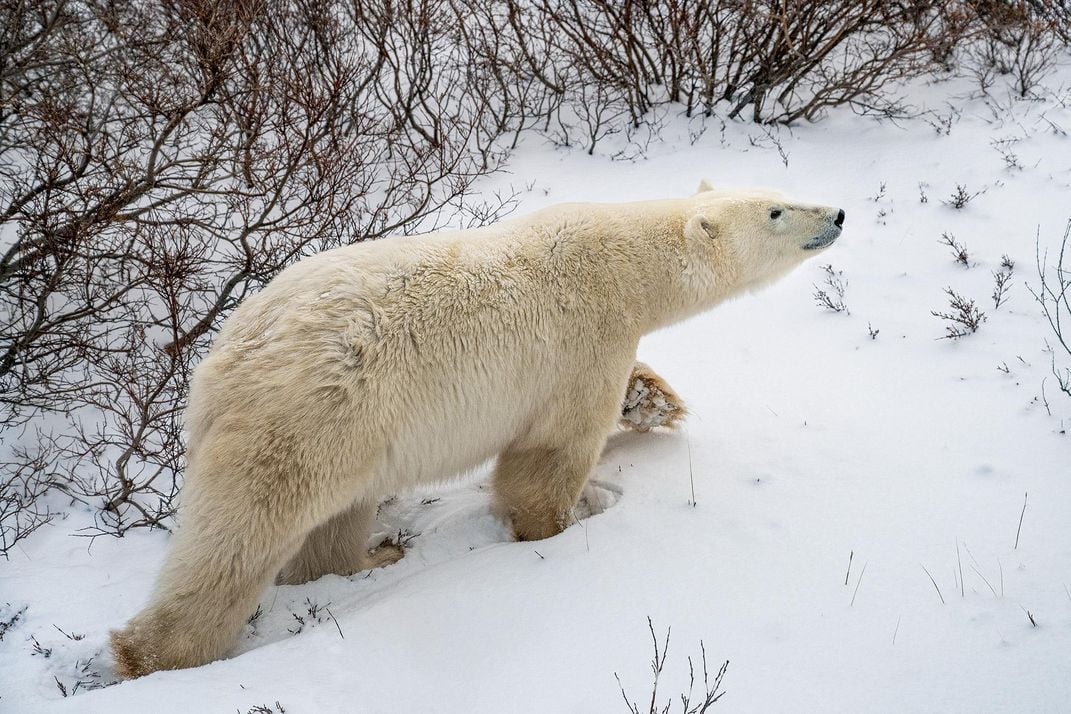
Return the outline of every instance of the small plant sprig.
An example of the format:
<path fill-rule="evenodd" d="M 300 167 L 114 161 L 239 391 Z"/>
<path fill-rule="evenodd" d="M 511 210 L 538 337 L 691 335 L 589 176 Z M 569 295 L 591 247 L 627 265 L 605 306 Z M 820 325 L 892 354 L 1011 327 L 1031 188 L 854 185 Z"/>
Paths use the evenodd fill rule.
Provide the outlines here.
<path fill-rule="evenodd" d="M 999 309 L 1007 300 L 1007 293 L 1010 287 L 1010 281 L 1012 276 L 1011 272 L 1001 270 L 992 272 L 995 282 L 993 291 L 991 296 L 994 302 L 994 309 Z"/>
<path fill-rule="evenodd" d="M 943 115 L 935 111 L 930 112 L 931 118 L 926 119 L 927 123 L 931 125 L 935 132 L 939 136 L 946 136 L 950 135 L 952 128 L 961 119 L 962 111 L 949 105 L 949 112 Z"/>
<path fill-rule="evenodd" d="M 58 690 L 64 698 L 76 694 L 80 691 L 90 691 L 105 688 L 118 683 L 116 679 L 105 679 L 101 677 L 101 671 L 92 666 L 96 655 L 84 659 L 80 659 L 75 662 L 72 673 L 67 684 L 58 677 L 60 676 L 52 675 Z"/>
<path fill-rule="evenodd" d="M 21 609 L 9 611 L 11 614 L 5 613 L 0 616 L 0 641 L 2 641 L 7 632 L 15 627 L 26 613 L 28 606 L 23 606 Z M 10 602 L 6 606 L 10 608 Z"/>
<path fill-rule="evenodd" d="M 833 312 L 843 312 L 851 314 L 844 300 L 847 282 L 843 277 L 843 272 L 835 270 L 831 264 L 820 266 L 825 274 L 825 280 L 821 286 L 815 285 L 815 292 L 813 296 L 817 305 Z"/>
<path fill-rule="evenodd" d="M 994 139 L 990 144 L 1001 156 L 1005 164 L 1006 169 L 1010 171 L 1021 171 L 1025 168 L 1020 161 L 1019 157 L 1013 150 L 1014 146 L 1019 143 L 1020 139 L 1014 138 Z"/>
<path fill-rule="evenodd" d="M 970 193 L 965 185 L 961 184 L 957 184 L 955 192 L 950 196 L 948 200 L 943 200 L 942 203 L 957 210 L 961 210 L 967 206 L 970 202 L 982 193 L 982 191 Z"/>
<path fill-rule="evenodd" d="M 29 639 L 33 642 L 32 654 L 36 656 L 40 656 L 47 659 L 52 656 L 52 648 L 42 646 L 32 634 Z"/>
<path fill-rule="evenodd" d="M 297 625 L 293 628 L 288 628 L 287 631 L 294 635 L 300 634 L 305 628 L 307 624 L 319 624 L 329 619 L 327 615 L 321 615 L 321 611 L 326 611 L 326 606 L 321 606 L 314 602 L 307 596 L 305 600 L 306 610 L 305 615 L 301 615 L 295 612 L 290 612 Z"/>
<path fill-rule="evenodd" d="M 951 250 L 956 262 L 960 264 L 966 268 L 970 268 L 969 256 L 965 246 L 957 240 L 953 234 L 944 231 L 941 237 L 940 242 Z"/>
<path fill-rule="evenodd" d="M 941 339 L 957 339 L 975 333 L 986 319 L 985 313 L 981 312 L 975 305 L 974 301 L 964 297 L 958 294 L 950 288 L 946 288 L 945 293 L 949 296 L 951 312 L 931 311 L 933 316 L 946 321 L 946 334 Z"/>
<path fill-rule="evenodd" d="M 396 546 L 403 548 L 408 548 L 416 538 L 420 536 L 420 533 L 414 533 L 407 528 L 399 529 L 395 535 L 385 538 L 379 545 Z"/>
<path fill-rule="evenodd" d="M 84 633 L 69 633 L 65 631 L 61 628 L 54 624 L 53 625 L 54 629 L 55 629 L 63 635 L 69 640 L 74 641 L 80 641 L 86 638 Z"/>
<path fill-rule="evenodd" d="M 248 617 L 247 622 L 249 626 L 249 630 L 246 637 L 253 637 L 257 635 L 257 630 L 260 619 L 263 614 L 262 604 L 258 603 L 255 611 Z"/>
<path fill-rule="evenodd" d="M 1010 286 L 1010 281 L 1015 265 L 1014 261 L 1006 254 L 1003 253 L 999 271 L 994 271 L 995 287 L 992 296 L 996 310 L 1007 300 L 1006 294 Z"/>

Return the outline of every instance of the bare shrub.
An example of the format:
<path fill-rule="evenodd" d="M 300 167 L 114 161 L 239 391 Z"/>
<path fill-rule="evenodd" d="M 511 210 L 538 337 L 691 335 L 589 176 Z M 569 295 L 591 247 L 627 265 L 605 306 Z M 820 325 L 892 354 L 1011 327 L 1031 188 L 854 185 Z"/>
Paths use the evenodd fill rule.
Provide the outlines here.
<path fill-rule="evenodd" d="M 274 707 L 264 704 L 254 706 L 247 710 L 246 714 L 286 714 L 286 710 L 282 704 L 277 700 L 274 704 Z"/>
<path fill-rule="evenodd" d="M 994 280 L 994 288 L 991 296 L 994 302 L 994 309 L 999 309 L 1007 300 L 1007 293 L 1010 288 L 1011 272 L 1006 270 L 999 270 L 992 273 Z"/>
<path fill-rule="evenodd" d="M 498 9 L 474 11 L 484 21 L 497 20 L 506 40 L 483 41 L 485 47 L 493 46 L 509 71 L 519 73 L 514 83 L 529 90 L 522 101 L 524 117 L 546 111 L 543 127 L 555 141 L 569 146 L 575 137 L 591 152 L 604 136 L 648 121 L 651 109 L 666 102 L 682 103 L 686 116 L 724 112 L 728 118 L 747 117 L 758 123 L 789 123 L 820 118 L 827 108 L 847 104 L 861 112 L 898 116 L 904 110 L 887 90 L 898 81 L 926 73 L 959 41 L 968 27 L 968 14 L 931 0 L 892 4 L 881 0 L 818 2 L 803 0 L 793 2 L 718 0 L 702 3 L 674 0 L 655 2 L 595 0 L 538 0 L 532 3 L 508 0 Z"/>
<path fill-rule="evenodd" d="M 1071 265 L 1065 264 L 1065 257 L 1071 244 L 1071 220 L 1065 228 L 1056 257 L 1055 263 L 1050 265 L 1048 251 L 1041 248 L 1039 232 L 1036 244 L 1036 265 L 1039 281 L 1037 287 L 1027 286 L 1031 293 L 1038 302 L 1050 327 L 1051 335 L 1056 344 L 1055 348 L 1050 345 L 1051 363 L 1052 372 L 1062 392 L 1071 397 L 1071 366 L 1061 366 L 1057 355 L 1058 351 L 1066 359 L 1071 358 L 1071 297 Z"/>
<path fill-rule="evenodd" d="M 16 451 L 10 462 L 1 465 L 0 476 L 0 556 L 8 559 L 10 550 L 20 541 L 51 521 L 54 515 L 45 503 L 43 497 L 53 486 L 47 475 L 49 471 L 48 465 L 42 461 L 42 455 L 34 456 Z"/>
<path fill-rule="evenodd" d="M 956 189 L 950 196 L 948 200 L 943 200 L 942 203 L 957 210 L 961 210 L 966 207 L 969 203 L 982 193 L 981 191 L 973 193 L 969 192 L 966 186 L 962 184 L 957 184 Z"/>
<path fill-rule="evenodd" d="M 696 682 L 696 673 L 692 658 L 688 657 L 690 679 L 687 693 L 679 694 L 682 714 L 704 714 L 724 696 L 725 692 L 720 689 L 730 661 L 725 661 L 711 679 L 708 669 L 705 647 L 700 640 L 702 672 L 702 690 L 701 699 L 693 701 L 693 694 Z M 634 700 L 630 700 L 619 677 L 615 674 L 622 696 L 630 712 L 634 714 L 668 714 L 673 710 L 673 698 L 667 698 L 662 706 L 658 696 L 658 685 L 666 660 L 670 638 L 670 629 L 667 629 L 661 649 L 650 617 L 647 618 L 654 651 L 651 662 L 651 666 L 653 678 L 649 703 L 643 710 Z"/>
<path fill-rule="evenodd" d="M 945 45 L 956 42 L 964 27 L 963 19 L 939 2 L 892 3 L 875 0 L 856 2 L 846 0 L 834 2 L 761 3 L 753 18 L 755 27 L 744 41 L 744 61 L 737 64 L 724 98 L 734 104 L 728 116 L 735 116 L 749 105 L 754 121 L 789 123 L 801 119 L 815 121 L 828 107 L 849 104 L 859 111 L 884 116 L 902 114 L 904 109 L 888 90 L 896 81 L 931 71 L 935 60 L 947 52 Z"/>
<path fill-rule="evenodd" d="M 1055 0 L 967 0 L 967 7 L 973 11 L 978 30 L 975 41 L 969 46 L 967 63 L 974 73 L 983 92 L 991 88 L 995 75 L 1010 76 L 1014 93 L 1021 98 L 1030 97 L 1056 66 L 1061 43 L 1058 29 L 1061 12 L 1065 23 L 1069 18 L 1068 4 Z"/>
<path fill-rule="evenodd" d="M 1071 44 L 1071 4 L 1064 0 L 1027 0 L 1036 16 L 1048 22 L 1052 32 L 1066 45 Z"/>
<path fill-rule="evenodd" d="M 832 265 L 821 266 L 825 276 L 822 286 L 815 285 L 814 299 L 817 305 L 833 312 L 843 312 L 850 314 L 844 299 L 847 283 L 843 276 L 843 272 L 835 270 Z"/>
<path fill-rule="evenodd" d="M 484 80 L 450 33 L 455 17 L 450 8 L 428 1 L 387 9 L 371 2 L 347 5 L 315 0 L 202 0 L 190 3 L 14 2 L 0 30 L 7 53 L 0 77 L 0 228 L 5 236 L 0 255 L 0 418 L 7 430 L 28 423 L 27 439 L 40 445 L 41 454 L 3 464 L 6 504 L 23 484 L 49 483 L 98 508 L 100 532 L 121 533 L 133 526 L 162 525 L 171 513 L 183 453 L 180 422 L 190 371 L 225 315 L 243 298 L 301 256 L 363 239 L 436 227 L 447 221 L 465 224 L 493 220 L 511 200 L 473 207 L 466 197 L 472 181 L 501 165 L 495 108 L 466 89 Z M 47 412 L 63 415 L 67 428 L 46 432 L 34 420 Z M 47 475 L 34 464 L 50 463 Z"/>
<path fill-rule="evenodd" d="M 932 316 L 942 319 L 947 323 L 945 336 L 938 339 L 958 339 L 973 333 L 977 331 L 982 323 L 986 321 L 986 315 L 975 306 L 974 301 L 959 295 L 950 288 L 946 288 L 945 293 L 949 297 L 951 310 L 949 312 L 931 311 Z"/>

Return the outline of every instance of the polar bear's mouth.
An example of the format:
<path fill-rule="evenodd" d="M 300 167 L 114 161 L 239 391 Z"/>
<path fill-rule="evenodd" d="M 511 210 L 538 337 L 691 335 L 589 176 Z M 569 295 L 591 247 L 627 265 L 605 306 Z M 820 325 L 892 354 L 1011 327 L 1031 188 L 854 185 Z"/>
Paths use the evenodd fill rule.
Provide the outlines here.
<path fill-rule="evenodd" d="M 803 245 L 803 250 L 814 250 L 824 248 L 833 243 L 839 236 L 842 230 L 839 226 L 833 225 L 820 234 Z"/>

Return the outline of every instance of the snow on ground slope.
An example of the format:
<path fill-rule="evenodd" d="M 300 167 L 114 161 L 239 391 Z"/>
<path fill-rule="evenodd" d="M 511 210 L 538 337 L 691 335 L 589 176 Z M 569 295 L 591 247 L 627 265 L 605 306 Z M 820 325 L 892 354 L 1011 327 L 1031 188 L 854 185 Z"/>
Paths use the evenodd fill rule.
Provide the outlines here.
<path fill-rule="evenodd" d="M 0 622 L 27 608 L 0 643 L 0 712 L 248 711 L 257 704 L 292 712 L 625 712 L 620 685 L 645 708 L 650 695 L 650 616 L 660 637 L 673 627 L 659 698 L 678 697 L 703 641 L 711 672 L 730 659 L 717 712 L 1061 712 L 1071 704 L 1071 400 L 1056 390 L 1045 345 L 1048 329 L 1025 285 L 1036 284 L 1035 237 L 1054 249 L 1071 214 L 1071 92 L 1040 102 L 1007 102 L 995 111 L 979 100 L 958 100 L 959 118 L 944 104 L 952 86 L 917 88 L 912 99 L 934 110 L 928 117 L 884 124 L 840 110 L 823 122 L 770 136 L 749 124 L 713 125 L 691 146 L 697 124 L 671 118 L 644 160 L 622 162 L 551 147 L 531 135 L 510 164 L 512 173 L 485 183 L 486 191 L 522 188 L 521 212 L 559 201 L 617 201 L 689 194 L 702 176 L 722 187 L 769 185 L 797 198 L 846 208 L 846 231 L 836 246 L 777 285 L 645 339 L 639 353 L 687 399 L 693 415 L 680 433 L 621 434 L 613 438 L 595 475 L 606 510 L 543 542 L 515 543 L 490 511 L 485 471 L 435 491 L 401 496 L 383 508 L 383 533 L 402 531 L 410 550 L 400 563 L 372 573 L 268 590 L 237 656 L 198 669 L 163 673 L 101 689 L 89 689 L 111 680 L 105 636 L 142 606 L 167 545 L 167 534 L 142 532 L 93 542 L 69 536 L 89 521 L 83 512 L 36 534 L 0 566 Z M 946 286 L 974 300 L 988 318 L 977 333 L 958 341 L 942 340 Z M 848 312 L 823 311 L 812 298 L 826 262 L 843 275 Z M 993 276 L 1005 254 L 1016 263 L 1006 305 L 992 309 Z M 969 267 L 959 264 L 939 239 L 946 231 L 967 247 Z M 959 184 L 976 196 L 959 211 L 945 204 Z"/>

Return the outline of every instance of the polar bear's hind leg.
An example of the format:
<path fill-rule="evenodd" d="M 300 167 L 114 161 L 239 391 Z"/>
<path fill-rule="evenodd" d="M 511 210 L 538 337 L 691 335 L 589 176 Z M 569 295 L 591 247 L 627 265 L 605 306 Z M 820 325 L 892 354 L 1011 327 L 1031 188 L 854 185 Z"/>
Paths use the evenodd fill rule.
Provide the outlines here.
<path fill-rule="evenodd" d="M 283 567 L 276 579 L 277 584 L 299 584 L 317 579 L 328 574 L 347 576 L 366 569 L 388 565 L 400 559 L 405 553 L 400 547 L 387 547 L 391 544 L 382 544 L 371 552 L 367 547 L 375 522 L 377 505 L 374 500 L 366 500 L 354 504 L 311 531 L 305 540 L 300 551 Z"/>
<path fill-rule="evenodd" d="M 112 633 L 111 642 L 117 674 L 125 678 L 142 676 L 155 671 L 198 666 L 222 658 L 231 650 L 264 588 L 301 547 L 309 531 L 352 503 L 356 490 L 350 485 L 330 482 L 288 454 L 287 440 L 266 430 L 217 431 L 198 446 L 196 457 L 188 466 L 179 528 L 148 605 L 121 630 Z"/>
<path fill-rule="evenodd" d="M 198 666 L 223 657 L 232 647 L 263 589 L 280 566 L 299 547 L 300 539 L 293 536 L 289 525 L 278 523 L 277 514 L 266 513 L 249 504 L 246 511 L 218 509 L 189 514 L 178 532 L 149 605 L 134 617 L 123 630 L 112 632 L 111 642 L 117 674 L 125 678 L 139 677 L 158 670 Z"/>

